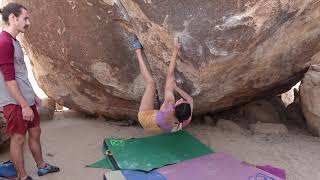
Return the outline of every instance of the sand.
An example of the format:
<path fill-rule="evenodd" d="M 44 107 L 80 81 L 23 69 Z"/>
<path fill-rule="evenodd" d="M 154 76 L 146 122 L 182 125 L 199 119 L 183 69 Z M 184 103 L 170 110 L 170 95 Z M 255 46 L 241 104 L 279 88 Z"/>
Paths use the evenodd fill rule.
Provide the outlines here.
<path fill-rule="evenodd" d="M 141 137 L 149 135 L 138 126 L 125 127 L 119 126 L 112 122 L 106 122 L 103 118 L 93 119 L 71 111 L 55 112 L 54 120 L 48 121 L 43 121 L 41 125 L 43 131 L 42 136 L 42 144 L 45 159 L 50 163 L 57 164 L 61 169 L 62 172 L 41 177 L 37 177 L 35 172 L 36 170 L 34 161 L 27 146 L 25 146 L 25 162 L 27 171 L 34 179 L 49 180 L 101 180 L 103 173 L 108 170 L 87 168 L 86 165 L 101 159 L 103 156 L 100 150 L 101 144 L 104 138 L 109 137 L 118 138 Z M 253 163 L 262 165 L 267 164 L 286 169 L 288 180 L 320 180 L 320 141 L 318 137 L 313 137 L 304 131 L 290 129 L 288 135 L 252 135 L 239 132 L 227 131 L 212 126 L 197 124 L 193 124 L 185 130 L 190 132 L 204 143 L 214 149 L 215 151 L 228 153 L 240 159 Z M 9 156 L 8 150 L 0 153 L 0 161 L 8 160 Z"/>

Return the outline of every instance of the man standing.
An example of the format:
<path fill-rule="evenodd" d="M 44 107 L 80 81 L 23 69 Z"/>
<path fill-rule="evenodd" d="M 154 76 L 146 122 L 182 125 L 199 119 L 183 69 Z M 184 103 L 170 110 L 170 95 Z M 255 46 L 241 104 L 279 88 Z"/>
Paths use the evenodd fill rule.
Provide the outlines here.
<path fill-rule="evenodd" d="M 24 59 L 24 55 L 20 44 L 16 38 L 19 33 L 24 33 L 30 25 L 29 15 L 25 7 L 16 3 L 10 3 L 4 7 L 0 11 L 2 19 L 5 23 L 3 30 L 0 34 L 0 71 L 3 73 L 0 73 L 0 107 L 3 106 L 4 116 L 7 123 L 7 127 L 6 131 L 11 137 L 10 152 L 11 158 L 17 170 L 20 180 L 33 180 L 29 175 L 28 177 L 24 167 L 23 147 L 28 131 L 29 139 L 28 144 L 38 168 L 37 173 L 40 176 L 53 172 L 58 172 L 60 168 L 47 164 L 43 159 L 40 141 L 40 136 L 41 132 L 39 115 L 35 106 L 40 105 L 41 101 L 35 94 L 31 85 L 28 79 L 28 74 Z"/>

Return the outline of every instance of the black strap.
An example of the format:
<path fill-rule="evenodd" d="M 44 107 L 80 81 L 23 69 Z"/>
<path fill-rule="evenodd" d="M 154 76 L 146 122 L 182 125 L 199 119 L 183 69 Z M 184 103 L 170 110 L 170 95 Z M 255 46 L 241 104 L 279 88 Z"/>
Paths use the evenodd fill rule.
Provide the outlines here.
<path fill-rule="evenodd" d="M 103 173 L 103 180 L 108 180 L 105 173 L 104 175 Z"/>
<path fill-rule="evenodd" d="M 112 164 L 115 169 L 116 170 L 120 170 L 120 168 L 117 163 L 112 154 L 105 140 L 103 141 L 104 149 L 107 151 L 105 152 L 104 152 L 108 157 Z"/>

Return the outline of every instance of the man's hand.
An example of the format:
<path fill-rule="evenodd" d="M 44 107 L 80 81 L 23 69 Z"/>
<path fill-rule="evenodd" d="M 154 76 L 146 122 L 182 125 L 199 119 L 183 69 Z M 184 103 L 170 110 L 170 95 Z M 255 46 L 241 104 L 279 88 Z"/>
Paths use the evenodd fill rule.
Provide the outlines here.
<path fill-rule="evenodd" d="M 42 100 L 37 96 L 35 96 L 35 103 L 37 107 L 40 107 L 42 103 Z"/>
<path fill-rule="evenodd" d="M 34 117 L 34 115 L 33 110 L 28 106 L 26 106 L 22 108 L 22 111 L 23 119 L 27 121 L 33 121 Z"/>

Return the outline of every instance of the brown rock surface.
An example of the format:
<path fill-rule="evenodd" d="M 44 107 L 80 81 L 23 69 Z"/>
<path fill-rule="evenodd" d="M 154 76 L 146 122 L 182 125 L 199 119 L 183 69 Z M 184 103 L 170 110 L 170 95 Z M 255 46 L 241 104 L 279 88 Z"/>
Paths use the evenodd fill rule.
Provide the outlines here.
<path fill-rule="evenodd" d="M 301 128 L 306 128 L 305 118 L 304 117 L 303 113 L 301 109 L 301 104 L 299 91 L 296 89 L 294 89 L 294 98 L 293 102 L 286 107 L 286 112 L 287 120 L 289 123 L 293 123 L 297 125 Z"/>
<path fill-rule="evenodd" d="M 306 74 L 300 86 L 300 96 L 301 108 L 307 123 L 308 128 L 313 135 L 320 136 L 320 83 L 320 65 L 316 65 L 318 66 L 312 66 Z"/>
<path fill-rule="evenodd" d="M 42 98 L 42 103 L 38 110 L 39 110 L 40 119 L 43 120 L 52 120 L 54 115 L 54 113 L 56 110 L 56 104 L 55 100 L 54 100 L 51 98 L 44 98 L 43 100 Z"/>
<path fill-rule="evenodd" d="M 54 98 L 58 103 L 70 108 L 90 113 L 96 113 L 117 119 L 136 116 L 143 91 L 143 81 L 133 53 L 129 46 L 129 31 L 136 31 L 143 45 L 147 59 L 158 84 L 158 92 L 163 96 L 163 81 L 167 70 L 171 52 L 173 38 L 178 35 L 182 43 L 183 49 L 182 55 L 177 63 L 176 81 L 187 91 L 192 94 L 196 103 L 195 108 L 196 114 L 219 110 L 249 101 L 258 96 L 262 96 L 284 92 L 301 79 L 304 71 L 313 61 L 312 57 L 319 52 L 320 28 L 320 4 L 315 0 L 306 1 L 300 0 L 289 1 L 285 0 L 276 1 L 272 0 L 217 1 L 205 0 L 200 2 L 191 0 L 178 1 L 160 0 L 98 0 L 76 0 L 64 1 L 34 0 L 30 1 L 20 0 L 30 11 L 32 18 L 32 25 L 22 40 L 33 63 L 35 77 L 41 87 L 49 97 Z"/>
<path fill-rule="evenodd" d="M 5 132 L 6 125 L 5 123 L 5 119 L 4 121 L 2 110 L 3 110 L 1 106 L 0 111 L 0 147 L 1 147 L 8 141 L 9 137 Z"/>

